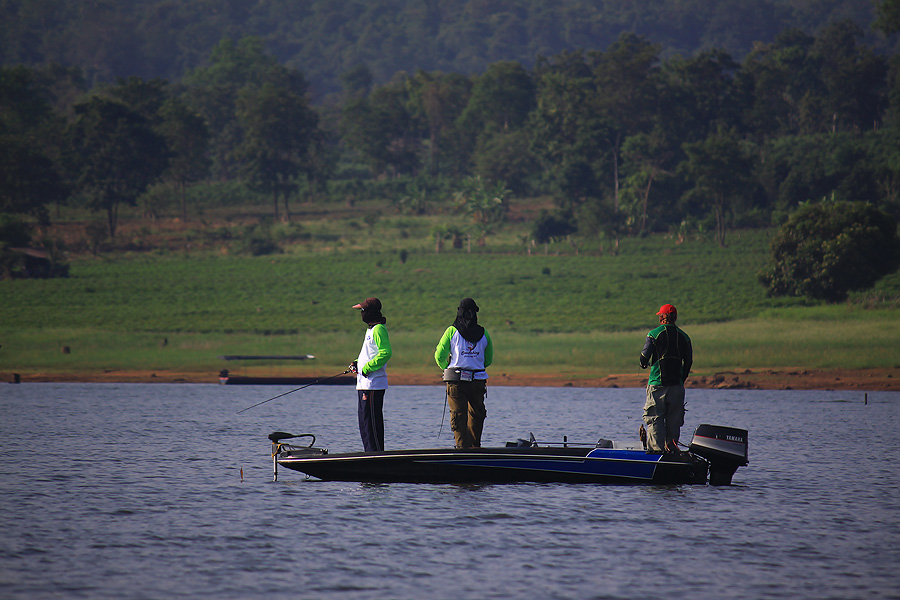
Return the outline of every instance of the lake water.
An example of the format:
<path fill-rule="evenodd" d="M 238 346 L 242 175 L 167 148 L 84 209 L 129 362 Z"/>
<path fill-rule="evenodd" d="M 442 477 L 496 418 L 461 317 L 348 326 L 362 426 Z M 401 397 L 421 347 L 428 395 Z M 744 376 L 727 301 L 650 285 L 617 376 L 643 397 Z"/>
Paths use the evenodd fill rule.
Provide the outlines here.
<path fill-rule="evenodd" d="M 900 598 L 900 393 L 844 392 L 689 390 L 683 441 L 703 422 L 749 429 L 751 465 L 738 469 L 732 486 L 607 486 L 588 484 L 446 485 L 331 483 L 304 479 L 303 475 L 283 468 L 273 483 L 268 432 L 317 433 L 317 444 L 338 452 L 361 449 L 356 423 L 355 390 L 342 386 L 314 386 L 238 414 L 239 410 L 291 388 L 172 384 L 22 384 L 0 386 L 0 596 L 4 599 L 81 598 L 141 599 L 182 597 L 295 599 L 474 598 L 785 598 L 798 599 Z M 592 441 L 602 437 L 636 442 L 644 393 L 641 389 L 521 388 L 490 387 L 484 444 L 494 446 L 533 433 L 538 439 Z M 452 441 L 440 386 L 395 386 L 384 401 L 388 448 L 450 446 Z"/>

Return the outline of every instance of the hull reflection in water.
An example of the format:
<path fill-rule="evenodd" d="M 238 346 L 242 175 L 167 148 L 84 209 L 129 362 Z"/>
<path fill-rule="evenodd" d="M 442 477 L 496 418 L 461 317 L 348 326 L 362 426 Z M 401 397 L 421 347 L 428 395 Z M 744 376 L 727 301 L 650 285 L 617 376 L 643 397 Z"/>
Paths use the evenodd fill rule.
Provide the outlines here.
<path fill-rule="evenodd" d="M 430 483 L 496 483 L 541 482 L 626 484 L 698 484 L 729 485 L 736 468 L 747 464 L 747 431 L 739 429 L 701 424 L 695 432 L 688 452 L 651 454 L 641 448 L 625 447 L 607 440 L 601 440 L 595 445 L 543 442 L 523 440 L 498 448 L 393 450 L 380 452 L 329 453 L 327 449 L 315 447 L 315 436 L 311 434 L 294 435 L 281 432 L 271 433 L 274 476 L 280 466 L 324 480 L 338 481 Z M 307 446 L 288 444 L 284 439 L 309 438 Z"/>

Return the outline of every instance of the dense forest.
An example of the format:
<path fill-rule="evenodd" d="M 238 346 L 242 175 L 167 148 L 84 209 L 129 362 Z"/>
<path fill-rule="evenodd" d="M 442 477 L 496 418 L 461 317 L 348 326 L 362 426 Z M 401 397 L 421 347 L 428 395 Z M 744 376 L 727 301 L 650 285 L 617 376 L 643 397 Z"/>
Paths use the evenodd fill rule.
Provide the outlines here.
<path fill-rule="evenodd" d="M 148 214 L 176 204 L 187 220 L 193 203 L 269 201 L 274 219 L 290 220 L 290 202 L 299 198 L 351 204 L 370 198 L 388 199 L 403 213 L 421 214 L 450 209 L 470 214 L 474 234 L 482 241 L 499 227 L 515 198 L 546 197 L 552 206 L 534 222 L 533 238 L 641 235 L 655 231 L 707 231 L 724 246 L 729 228 L 779 225 L 807 202 L 863 202 L 896 219 L 900 214 L 900 63 L 892 48 L 900 20 L 896 0 L 870 6 L 864 2 L 522 2 L 506 1 L 434 2 L 184 2 L 76 3 L 3 1 L 3 53 L 5 66 L 0 71 L 0 212 L 5 213 L 0 231 L 14 231 L 22 218 L 48 223 L 53 207 L 68 203 L 103 213 L 107 236 L 116 235 L 119 206 L 141 204 Z M 322 89 L 314 95 L 309 73 Z M 801 21 L 815 27 L 784 26 Z"/>
<path fill-rule="evenodd" d="M 691 56 L 702 50 L 719 49 L 740 62 L 758 42 L 771 43 L 782 30 L 798 29 L 815 36 L 834 21 L 851 20 L 861 28 L 866 42 L 880 53 L 891 52 L 896 41 L 875 34 L 870 27 L 876 15 L 875 4 L 867 0 L 291 0 L 93 0 L 85 3 L 62 0 L 1 0 L 0 5 L 0 64 L 38 65 L 52 63 L 81 68 L 89 85 L 128 76 L 176 81 L 190 71 L 207 64 L 211 51 L 223 38 L 259 37 L 266 52 L 281 64 L 305 73 L 314 103 L 341 90 L 340 74 L 366 64 L 376 84 L 387 83 L 397 72 L 438 71 L 475 75 L 497 61 L 516 61 L 531 70 L 537 59 L 566 51 L 606 49 L 625 31 L 645 37 L 660 46 L 662 57 Z"/>

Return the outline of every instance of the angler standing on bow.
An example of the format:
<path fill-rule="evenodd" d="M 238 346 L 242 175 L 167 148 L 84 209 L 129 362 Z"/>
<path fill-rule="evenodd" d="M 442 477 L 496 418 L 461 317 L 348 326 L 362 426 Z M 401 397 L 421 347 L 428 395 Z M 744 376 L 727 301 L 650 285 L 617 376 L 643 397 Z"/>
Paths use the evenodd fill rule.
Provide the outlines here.
<path fill-rule="evenodd" d="M 491 365 L 493 358 L 493 347 L 490 335 L 477 321 L 478 306 L 472 298 L 465 298 L 460 302 L 454 323 L 446 329 L 436 348 L 434 356 L 437 365 L 444 369 L 444 380 L 447 385 L 447 400 L 451 415 L 450 422 L 457 448 L 481 447 L 481 439 L 486 412 L 484 400 L 486 393 L 487 367 Z"/>
<path fill-rule="evenodd" d="M 677 452 L 681 427 L 684 423 L 685 405 L 685 391 L 684 384 L 692 367 L 692 345 L 689 336 L 676 325 L 677 311 L 672 304 L 664 304 L 658 312 L 660 325 L 648 333 L 640 358 L 640 368 L 650 368 L 643 419 L 647 426 L 647 452 Z"/>
<path fill-rule="evenodd" d="M 382 306 L 379 298 L 371 297 L 352 307 L 361 310 L 361 318 L 368 328 L 358 358 L 349 365 L 349 370 L 357 375 L 358 409 L 359 428 L 365 451 L 384 451 L 383 402 L 388 383 L 385 365 L 392 356 L 392 350 L 386 327 L 386 318 L 381 314 Z"/>

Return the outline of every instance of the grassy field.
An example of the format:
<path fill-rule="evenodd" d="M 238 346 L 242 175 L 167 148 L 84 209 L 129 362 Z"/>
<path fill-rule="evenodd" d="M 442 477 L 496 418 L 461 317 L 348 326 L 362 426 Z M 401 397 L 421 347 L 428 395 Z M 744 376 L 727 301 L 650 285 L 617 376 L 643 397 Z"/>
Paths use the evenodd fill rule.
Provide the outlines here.
<path fill-rule="evenodd" d="M 319 216 L 281 227 L 319 233 L 308 236 L 277 236 L 286 252 L 267 256 L 233 256 L 233 235 L 210 235 L 214 228 L 180 230 L 149 251 L 119 253 L 101 258 L 85 254 L 72 261 L 69 279 L 0 281 L 0 371 L 65 373 L 95 370 L 177 370 L 214 373 L 225 366 L 237 372 L 255 367 L 227 365 L 216 357 L 225 354 L 315 354 L 315 362 L 257 365 L 269 372 L 289 374 L 342 369 L 357 353 L 364 326 L 350 306 L 372 294 L 382 298 L 395 352 L 391 365 L 395 372 L 417 373 L 434 369 L 431 353 L 444 328 L 452 322 L 459 299 L 471 295 L 481 305 L 480 322 L 490 330 L 497 346 L 497 372 L 521 373 L 571 372 L 574 377 L 633 372 L 645 332 L 656 324 L 655 312 L 663 302 L 678 306 L 680 323 L 695 340 L 698 373 L 741 368 L 805 367 L 900 368 L 896 331 L 900 325 L 900 272 L 836 307 L 767 296 L 755 277 L 768 258 L 769 230 L 732 232 L 725 249 L 697 236 L 680 242 L 667 235 L 622 239 L 615 254 L 596 245 L 576 248 L 566 243 L 528 248 L 514 225 L 488 241 L 487 246 L 435 251 L 429 235 L 431 218 L 382 218 L 361 226 L 356 216 Z M 130 240 L 153 234 L 148 226 L 123 230 Z"/>
<path fill-rule="evenodd" d="M 345 331 L 352 328 L 353 313 L 348 307 L 369 295 L 381 297 L 392 329 L 408 330 L 433 329 L 452 320 L 459 298 L 473 296 L 482 308 L 480 317 L 486 324 L 514 332 L 546 332 L 551 333 L 631 330 L 652 324 L 657 306 L 668 301 L 677 305 L 684 323 L 705 323 L 751 317 L 771 308 L 799 305 L 798 299 L 768 299 L 755 274 L 765 260 L 765 232 L 749 232 L 734 236 L 730 247 L 720 250 L 711 241 L 674 245 L 669 238 L 623 239 L 618 255 L 547 255 L 453 251 L 440 253 L 410 252 L 402 262 L 397 252 L 361 251 L 306 253 L 256 257 L 207 256 L 135 256 L 109 260 L 85 259 L 72 263 L 71 278 L 36 281 L 7 281 L 0 284 L 4 308 L 19 330 L 73 328 L 131 332 L 174 332 L 284 334 Z"/>
<path fill-rule="evenodd" d="M 30 331 L 2 330 L 1 371 L 74 374 L 95 371 L 128 371 L 209 373 L 211 382 L 220 369 L 227 368 L 234 374 L 307 375 L 339 372 L 357 354 L 363 328 L 354 322 L 343 332 L 271 335 L 210 333 L 142 333 L 99 330 L 57 329 Z M 694 341 L 696 358 L 694 373 L 699 376 L 725 371 L 783 368 L 804 369 L 865 368 L 900 369 L 900 358 L 895 351 L 900 315 L 895 311 L 859 311 L 840 307 L 829 310 L 824 319 L 797 319 L 789 315 L 698 325 L 684 324 Z M 492 330 L 497 353 L 494 374 L 564 375 L 570 379 L 597 378 L 615 374 L 638 373 L 637 359 L 646 329 L 630 331 L 527 334 L 498 328 Z M 399 374 L 436 374 L 432 354 L 441 330 L 391 330 L 394 353 L 390 371 Z M 300 362 L 227 363 L 217 358 L 225 354 L 288 355 L 314 353 L 316 360 Z"/>

